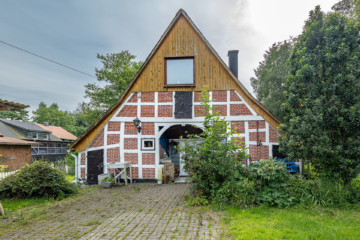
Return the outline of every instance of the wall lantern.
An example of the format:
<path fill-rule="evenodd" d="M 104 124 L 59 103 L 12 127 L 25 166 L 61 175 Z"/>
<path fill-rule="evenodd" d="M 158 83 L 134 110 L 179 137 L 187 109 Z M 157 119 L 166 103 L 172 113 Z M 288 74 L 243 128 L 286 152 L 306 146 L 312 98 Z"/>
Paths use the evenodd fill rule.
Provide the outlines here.
<path fill-rule="evenodd" d="M 141 131 L 141 126 L 140 125 L 141 121 L 136 117 L 133 121 L 135 126 L 138 130 L 138 133 L 142 132 Z"/>

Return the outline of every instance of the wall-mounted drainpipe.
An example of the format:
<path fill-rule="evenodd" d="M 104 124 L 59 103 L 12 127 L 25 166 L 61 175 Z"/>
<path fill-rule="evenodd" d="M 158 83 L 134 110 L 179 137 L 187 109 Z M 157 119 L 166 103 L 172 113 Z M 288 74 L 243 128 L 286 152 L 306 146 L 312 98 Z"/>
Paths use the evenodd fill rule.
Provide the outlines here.
<path fill-rule="evenodd" d="M 259 141 L 259 123 L 257 120 L 257 146 L 260 146 Z"/>
<path fill-rule="evenodd" d="M 75 159 L 75 183 L 77 186 L 78 182 L 78 156 L 74 155 L 72 151 L 71 153 L 71 150 L 68 150 Z"/>

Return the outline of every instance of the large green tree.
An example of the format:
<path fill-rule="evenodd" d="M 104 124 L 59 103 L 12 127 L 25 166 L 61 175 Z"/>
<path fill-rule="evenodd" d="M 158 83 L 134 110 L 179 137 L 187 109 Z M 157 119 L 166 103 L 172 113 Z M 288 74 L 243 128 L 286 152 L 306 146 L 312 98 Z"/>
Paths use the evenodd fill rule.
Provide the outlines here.
<path fill-rule="evenodd" d="M 0 118 L 7 119 L 16 120 L 20 120 L 26 122 L 30 121 L 29 120 L 29 116 L 28 114 L 29 112 L 23 109 L 19 109 L 21 110 L 16 110 L 4 111 L 0 112 Z"/>
<path fill-rule="evenodd" d="M 264 59 L 254 71 L 255 73 L 255 77 L 250 78 L 250 81 L 257 99 L 269 110 L 276 116 L 281 120 L 282 120 L 285 115 L 284 110 L 280 107 L 283 102 L 285 102 L 285 98 L 284 93 L 287 89 L 286 80 L 289 74 L 290 67 L 287 64 L 287 62 L 290 57 L 296 38 L 290 38 L 289 40 L 282 42 L 275 43 L 266 51 L 264 55 Z"/>
<path fill-rule="evenodd" d="M 81 125 L 76 125 L 76 119 L 73 113 L 72 113 L 68 111 L 64 111 L 60 110 L 57 103 L 52 103 L 49 107 L 43 102 L 42 101 L 39 105 L 38 109 L 36 109 L 33 113 L 33 118 L 32 116 L 33 121 L 39 123 L 43 124 L 44 122 L 48 122 L 50 125 L 62 127 L 63 128 L 76 136 L 80 136 L 86 129 L 87 128 Z"/>
<path fill-rule="evenodd" d="M 341 0 L 332 7 L 332 10 L 345 16 L 348 17 L 352 18 L 356 20 L 360 20 L 360 0 Z"/>
<path fill-rule="evenodd" d="M 97 58 L 101 60 L 103 67 L 100 69 L 95 69 L 98 82 L 105 82 L 106 84 L 103 88 L 95 83 L 85 85 L 85 98 L 89 98 L 90 100 L 88 107 L 89 109 L 98 111 L 102 114 L 118 101 L 120 97 L 132 79 L 140 68 L 143 62 L 136 62 L 135 59 L 137 57 L 129 53 L 130 52 L 126 50 L 119 53 L 114 53 L 103 55 L 97 54 Z"/>
<path fill-rule="evenodd" d="M 324 177 L 339 179 L 346 183 L 356 176 L 360 169 L 359 153 L 360 149 L 360 48 L 360 26 L 358 22 L 336 13 L 326 15 L 321 10 L 319 5 L 312 10 L 290 58 L 290 74 L 287 81 L 288 90 L 286 103 L 284 103 L 284 108 L 287 113 L 284 119 L 284 124 L 280 125 L 280 131 L 285 135 L 280 138 L 280 151 L 287 153 L 290 158 L 298 158 L 311 161 L 316 170 Z"/>

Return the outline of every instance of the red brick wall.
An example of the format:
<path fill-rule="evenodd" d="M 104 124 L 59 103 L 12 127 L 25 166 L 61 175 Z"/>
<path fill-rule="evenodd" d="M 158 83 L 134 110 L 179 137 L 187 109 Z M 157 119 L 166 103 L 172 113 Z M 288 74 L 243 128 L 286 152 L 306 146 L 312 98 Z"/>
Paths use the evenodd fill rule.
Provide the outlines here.
<path fill-rule="evenodd" d="M 233 90 L 231 91 L 230 92 L 230 101 L 232 102 L 237 101 L 241 101 L 241 100 L 237 93 Z"/>
<path fill-rule="evenodd" d="M 279 135 L 270 125 L 269 127 L 269 141 L 275 143 L 279 142 L 278 141 L 278 137 Z"/>
<path fill-rule="evenodd" d="M 236 142 L 233 142 L 238 145 L 238 144 L 242 143 L 242 146 L 239 148 L 245 149 L 245 137 L 240 137 L 242 138 L 236 137 L 232 137 L 232 140 Z"/>
<path fill-rule="evenodd" d="M 136 138 L 124 138 L 124 149 L 133 149 L 137 150 L 138 148 L 138 139 Z"/>
<path fill-rule="evenodd" d="M 121 123 L 119 122 L 109 122 L 108 125 L 108 131 L 120 131 L 121 125 Z"/>
<path fill-rule="evenodd" d="M 137 115 L 137 105 L 124 105 L 124 106 L 117 116 L 118 117 L 136 117 Z"/>
<path fill-rule="evenodd" d="M 173 93 L 171 92 L 159 92 L 158 95 L 158 102 L 172 102 L 173 100 Z"/>
<path fill-rule="evenodd" d="M 204 117 L 206 113 L 207 115 L 209 111 L 207 111 L 203 114 L 202 112 L 201 114 L 201 111 L 205 111 L 205 107 L 201 105 L 194 105 L 194 111 L 195 117 Z"/>
<path fill-rule="evenodd" d="M 173 106 L 171 105 L 159 105 L 158 108 L 158 117 L 172 117 L 173 115 Z"/>
<path fill-rule="evenodd" d="M 252 115 L 252 114 L 248 108 L 247 109 L 246 105 L 242 104 L 230 104 L 230 116 L 248 115 Z"/>
<path fill-rule="evenodd" d="M 118 134 L 108 134 L 107 137 L 107 145 L 117 144 L 120 143 L 120 135 Z"/>
<path fill-rule="evenodd" d="M 125 122 L 125 129 L 124 134 L 127 135 L 137 135 L 138 133 L 138 131 L 133 122 Z"/>
<path fill-rule="evenodd" d="M 139 178 L 138 169 L 138 167 L 131 167 L 132 178 Z M 130 176 L 129 172 L 128 175 L 129 176 Z"/>
<path fill-rule="evenodd" d="M 138 153 L 125 153 L 124 156 L 124 161 L 127 162 L 131 162 L 133 164 L 138 164 Z"/>
<path fill-rule="evenodd" d="M 138 100 L 137 96 L 137 92 L 133 93 L 133 95 L 129 98 L 128 102 L 131 103 L 137 103 L 137 98 Z"/>
<path fill-rule="evenodd" d="M 257 141 L 257 132 L 250 132 L 249 135 L 249 140 L 252 141 Z M 266 142 L 266 132 L 259 132 L 259 140 L 263 141 L 261 142 Z"/>
<path fill-rule="evenodd" d="M 260 146 L 254 145 L 250 145 L 250 155 L 252 159 L 252 161 L 257 161 L 259 159 L 268 159 L 269 157 L 269 146 L 262 145 Z"/>
<path fill-rule="evenodd" d="M 142 153 L 142 164 L 145 165 L 155 165 L 155 153 Z"/>
<path fill-rule="evenodd" d="M 212 91 L 212 98 L 213 102 L 227 102 L 227 91 Z"/>
<path fill-rule="evenodd" d="M 213 113 L 215 113 L 219 111 L 219 116 L 227 116 L 227 105 L 214 105 L 212 106 L 216 108 L 213 109 Z"/>
<path fill-rule="evenodd" d="M 155 168 L 144 168 L 142 169 L 143 177 L 143 178 L 148 179 L 155 179 Z"/>
<path fill-rule="evenodd" d="M 81 179 L 85 179 L 85 168 L 81 168 Z"/>
<path fill-rule="evenodd" d="M 114 148 L 111 148 L 107 149 L 107 163 L 111 163 L 120 162 L 120 148 L 118 147 Z"/>
<path fill-rule="evenodd" d="M 257 129 L 257 121 L 249 121 L 249 129 Z M 264 129 L 265 127 L 265 121 L 258 121 L 259 123 L 259 129 Z"/>
<path fill-rule="evenodd" d="M 155 117 L 155 106 L 153 105 L 142 105 L 141 108 L 141 117 Z"/>
<path fill-rule="evenodd" d="M 152 122 L 144 122 L 142 123 L 141 124 L 141 128 L 142 126 L 141 133 L 143 135 L 155 135 L 155 124 Z"/>
<path fill-rule="evenodd" d="M 81 165 L 85 165 L 86 163 L 86 153 L 82 153 L 81 156 Z"/>
<path fill-rule="evenodd" d="M 245 133 L 245 123 L 242 121 L 235 121 L 231 123 L 231 130 L 236 132 L 237 133 Z"/>
<path fill-rule="evenodd" d="M 104 129 L 102 129 L 102 130 L 98 135 L 94 141 L 92 143 L 90 147 L 90 148 L 94 148 L 97 147 L 104 146 Z"/>
<path fill-rule="evenodd" d="M 201 95 L 201 92 L 194 92 L 194 102 L 201 102 L 203 99 Z M 207 101 L 209 100 L 207 99 L 206 99 Z"/>
<path fill-rule="evenodd" d="M 153 92 L 142 92 L 141 95 L 141 102 L 155 102 L 155 93 Z"/>

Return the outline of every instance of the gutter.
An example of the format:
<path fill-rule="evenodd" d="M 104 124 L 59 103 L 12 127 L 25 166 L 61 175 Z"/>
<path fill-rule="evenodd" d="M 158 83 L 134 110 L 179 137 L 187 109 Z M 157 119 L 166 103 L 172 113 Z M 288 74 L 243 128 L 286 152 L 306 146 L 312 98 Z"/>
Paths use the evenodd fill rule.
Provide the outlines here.
<path fill-rule="evenodd" d="M 74 155 L 72 151 L 72 150 L 69 149 L 68 152 L 69 153 L 75 158 L 75 183 L 77 186 L 78 182 L 78 156 Z"/>

